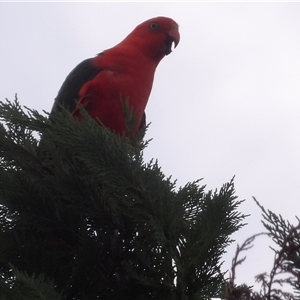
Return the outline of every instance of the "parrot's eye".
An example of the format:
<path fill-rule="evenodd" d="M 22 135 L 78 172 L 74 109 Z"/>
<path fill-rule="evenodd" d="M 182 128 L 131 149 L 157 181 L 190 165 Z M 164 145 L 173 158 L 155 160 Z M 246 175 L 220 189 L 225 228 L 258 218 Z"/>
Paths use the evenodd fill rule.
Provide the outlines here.
<path fill-rule="evenodd" d="M 153 30 L 158 28 L 158 24 L 156 22 L 152 22 L 149 26 L 150 29 L 154 29 Z"/>

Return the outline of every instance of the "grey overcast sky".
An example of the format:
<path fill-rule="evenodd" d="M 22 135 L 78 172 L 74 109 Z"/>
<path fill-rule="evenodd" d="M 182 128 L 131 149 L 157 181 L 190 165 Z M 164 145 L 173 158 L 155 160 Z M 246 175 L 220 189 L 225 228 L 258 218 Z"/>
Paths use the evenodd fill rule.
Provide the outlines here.
<path fill-rule="evenodd" d="M 233 236 L 239 244 L 247 237 L 262 230 L 260 211 L 252 199 L 253 195 L 264 206 L 294 223 L 296 215 L 300 216 L 299 192 L 300 178 L 300 3 L 198 3 L 194 2 L 134 3 L 65 3 L 0 3 L 0 98 L 13 100 L 16 92 L 22 105 L 40 110 L 50 111 L 57 92 L 68 73 L 81 61 L 117 44 L 137 25 L 147 19 L 158 16 L 169 16 L 180 24 L 181 42 L 174 52 L 163 60 L 158 67 L 152 92 L 147 108 L 147 121 L 152 123 L 146 137 L 154 139 L 145 152 L 145 160 L 157 159 L 166 176 L 172 176 L 178 187 L 201 177 L 209 190 L 219 188 L 235 175 L 236 196 L 246 200 L 240 208 L 243 213 L 252 215 L 246 221 L 250 224 Z M 263 237 L 256 241 L 255 246 L 248 254 L 248 260 L 237 271 L 238 283 L 245 282 L 251 286 L 254 282 L 254 275 L 269 270 L 273 259 L 272 251 L 267 248 L 272 243 Z M 235 248 L 233 244 L 225 258 L 224 269 L 229 268 Z"/>

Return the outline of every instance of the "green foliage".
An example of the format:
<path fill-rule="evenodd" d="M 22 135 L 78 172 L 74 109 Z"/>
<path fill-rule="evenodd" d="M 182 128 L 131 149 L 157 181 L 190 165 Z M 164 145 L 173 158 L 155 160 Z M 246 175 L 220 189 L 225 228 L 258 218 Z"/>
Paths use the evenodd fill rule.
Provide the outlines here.
<path fill-rule="evenodd" d="M 28 276 L 25 272 L 20 272 L 17 270 L 12 270 L 11 277 L 14 278 L 14 283 L 12 286 L 8 284 L 8 282 L 4 280 L 0 281 L 0 299 L 5 300 L 14 300 L 18 299 L 27 300 L 61 300 L 62 298 L 56 293 L 55 288 L 53 281 L 47 280 L 45 279 L 43 274 L 40 274 L 37 278 L 34 273 L 32 276 Z"/>
<path fill-rule="evenodd" d="M 2 121 L 0 129 L 0 210 L 0 257 L 1 291 L 18 290 L 21 282 L 25 290 L 31 289 L 41 295 L 31 299 L 173 299 L 207 299 L 218 294 L 224 282 L 223 274 L 220 270 L 225 249 L 232 241 L 229 236 L 241 227 L 245 216 L 236 211 L 240 203 L 234 194 L 233 180 L 226 184 L 217 192 L 206 191 L 199 181 L 191 182 L 176 190 L 175 183 L 165 176 L 156 161 L 144 162 L 143 151 L 147 144 L 138 136 L 129 138 L 117 136 L 91 118 L 83 110 L 84 118 L 82 122 L 78 122 L 65 110 L 49 118 L 33 110 L 23 110 L 17 100 L 0 104 L 0 117 Z M 55 286 L 56 295 L 46 294 L 46 290 L 53 292 Z M 39 291 L 44 282 L 46 289 Z"/>
<path fill-rule="evenodd" d="M 226 284 L 226 289 L 222 295 L 222 299 L 229 300 L 293 300 L 299 299 L 300 293 L 300 221 L 297 217 L 298 224 L 295 226 L 288 221 L 284 220 L 281 215 L 277 215 L 271 211 L 265 209 L 254 197 L 254 200 L 261 210 L 263 219 L 262 223 L 268 232 L 259 233 L 247 238 L 245 242 L 240 246 L 238 244 L 235 256 L 232 261 L 232 265 L 230 277 Z M 255 281 L 261 286 L 260 291 L 254 291 L 251 287 L 244 284 L 237 286 L 235 283 L 237 266 L 242 264 L 247 257 L 239 258 L 242 252 L 247 251 L 253 247 L 253 243 L 256 238 L 263 235 L 270 237 L 275 243 L 277 247 L 271 248 L 274 252 L 274 261 L 271 270 L 255 276 Z M 294 290 L 294 293 L 291 293 L 291 286 Z"/>
<path fill-rule="evenodd" d="M 300 293 L 300 221 L 297 217 L 297 225 L 293 225 L 288 221 L 283 219 L 281 215 L 277 215 L 271 211 L 267 210 L 254 199 L 262 211 L 263 220 L 263 224 L 267 230 L 269 235 L 276 244 L 277 248 L 272 248 L 275 254 L 274 265 L 268 277 L 269 279 L 269 286 L 272 286 L 273 282 L 278 283 L 282 286 L 285 283 L 290 285 L 294 288 L 294 292 L 299 296 L 291 298 L 286 297 L 285 299 L 299 299 Z M 273 291 L 270 287 L 269 295 L 272 296 Z M 278 274 L 282 276 L 278 278 Z M 282 277 L 284 273 L 285 277 Z M 287 296 L 290 296 L 289 292 Z"/>

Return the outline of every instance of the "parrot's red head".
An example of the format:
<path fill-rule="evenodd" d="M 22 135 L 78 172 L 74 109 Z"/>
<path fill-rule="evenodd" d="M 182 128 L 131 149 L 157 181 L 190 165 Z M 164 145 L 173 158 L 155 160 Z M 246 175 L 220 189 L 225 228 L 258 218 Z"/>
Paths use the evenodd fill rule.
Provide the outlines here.
<path fill-rule="evenodd" d="M 166 55 L 170 54 L 172 51 L 172 46 L 176 47 L 180 40 L 179 28 L 176 22 L 170 18 L 164 17 L 157 17 L 148 20 L 142 23 L 135 28 L 121 43 L 123 44 L 127 43 L 134 44 L 142 51 L 149 56 L 154 59 L 158 62 Z"/>

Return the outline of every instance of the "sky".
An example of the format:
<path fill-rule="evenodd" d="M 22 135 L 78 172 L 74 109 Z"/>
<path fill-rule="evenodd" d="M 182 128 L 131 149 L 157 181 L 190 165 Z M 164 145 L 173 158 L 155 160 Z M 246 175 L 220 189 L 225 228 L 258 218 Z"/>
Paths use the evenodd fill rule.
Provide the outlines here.
<path fill-rule="evenodd" d="M 242 213 L 251 215 L 246 220 L 248 224 L 232 237 L 236 240 L 224 257 L 223 271 L 229 268 L 237 243 L 241 244 L 247 237 L 264 230 L 261 221 L 261 211 L 253 200 L 253 196 L 266 208 L 296 224 L 295 216 L 299 216 L 300 138 L 300 3 L 233 2 L 223 3 L 188 2 L 110 3 L 59 3 L 48 3 L 0 3 L 0 100 L 8 99 L 13 100 L 16 92 L 21 104 L 41 111 L 50 111 L 60 86 L 70 71 L 81 61 L 117 44 L 140 23 L 152 17 L 161 16 L 171 17 L 180 24 L 181 42 L 173 53 L 163 59 L 157 69 L 153 88 L 146 110 L 147 122 L 152 122 L 145 138 L 153 139 L 145 151 L 145 161 L 156 158 L 165 175 L 177 180 L 177 188 L 200 177 L 207 190 L 219 189 L 235 175 L 236 194 L 240 200 L 245 200 L 239 209 Z M 246 262 L 237 269 L 237 283 L 254 284 L 254 275 L 270 271 L 273 260 L 273 253 L 268 247 L 272 244 L 270 240 L 260 237 L 248 253 Z"/>

